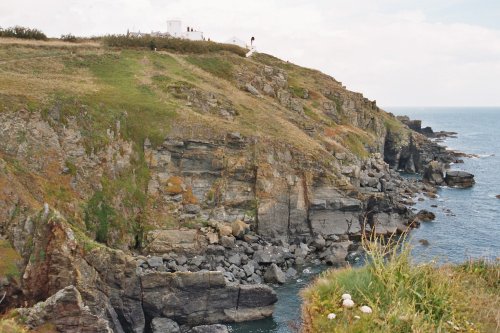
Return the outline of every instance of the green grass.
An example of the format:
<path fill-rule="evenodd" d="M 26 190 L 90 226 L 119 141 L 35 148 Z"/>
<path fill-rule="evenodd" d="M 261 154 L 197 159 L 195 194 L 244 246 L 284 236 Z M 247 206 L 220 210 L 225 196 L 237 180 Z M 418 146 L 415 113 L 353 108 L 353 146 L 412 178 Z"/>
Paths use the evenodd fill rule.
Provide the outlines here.
<path fill-rule="evenodd" d="M 229 62 L 224 60 L 219 57 L 195 56 L 190 56 L 185 59 L 189 62 L 214 75 L 221 78 L 231 81 L 233 78 L 233 65 Z"/>
<path fill-rule="evenodd" d="M 123 51 L 118 53 L 82 57 L 75 61 L 68 62 L 67 66 L 71 66 L 88 68 L 103 86 L 98 92 L 88 94 L 80 100 L 63 96 L 56 96 L 55 100 L 64 101 L 62 110 L 73 114 L 84 108 L 87 112 L 87 119 L 82 124 L 92 147 L 99 148 L 108 142 L 106 130 L 110 128 L 114 128 L 117 121 L 121 121 L 122 135 L 127 138 L 141 145 L 148 136 L 153 144 L 160 144 L 164 139 L 176 114 L 175 110 L 177 106 L 175 100 L 163 99 L 154 91 L 153 86 L 149 84 L 147 75 L 143 83 L 139 76 L 145 69 L 143 63 L 151 61 L 168 69 L 172 67 L 178 70 L 174 59 L 169 56 L 162 56 L 132 51 Z"/>
<path fill-rule="evenodd" d="M 500 268 L 498 263 L 473 262 L 459 266 L 436 267 L 431 264 L 415 265 L 411 263 L 409 248 L 405 247 L 400 251 L 397 246 L 383 246 L 377 243 L 368 243 L 364 245 L 368 251 L 369 263 L 361 268 L 349 268 L 330 271 L 324 274 L 303 292 L 304 301 L 303 314 L 306 320 L 305 332 L 451 332 L 457 330 L 471 332 L 495 332 L 500 326 L 500 320 L 498 311 Z M 351 309 L 342 308 L 341 295 L 345 293 L 350 293 L 356 305 Z M 363 314 L 358 308 L 363 305 L 371 306 L 373 314 Z M 327 317 L 329 313 L 334 313 L 338 316 L 330 321 Z M 478 305 L 478 299 L 483 301 Z"/>
<path fill-rule="evenodd" d="M 0 239 L 0 277 L 4 276 L 8 278 L 19 278 L 20 273 L 17 267 L 17 261 L 21 260 L 21 257 L 19 255 L 7 240 Z"/>
<path fill-rule="evenodd" d="M 361 135 L 352 132 L 348 132 L 343 141 L 344 145 L 352 152 L 356 155 L 360 157 L 364 158 L 368 157 L 369 154 L 366 148 L 366 145 L 369 145 L 371 142 L 365 134 Z"/>

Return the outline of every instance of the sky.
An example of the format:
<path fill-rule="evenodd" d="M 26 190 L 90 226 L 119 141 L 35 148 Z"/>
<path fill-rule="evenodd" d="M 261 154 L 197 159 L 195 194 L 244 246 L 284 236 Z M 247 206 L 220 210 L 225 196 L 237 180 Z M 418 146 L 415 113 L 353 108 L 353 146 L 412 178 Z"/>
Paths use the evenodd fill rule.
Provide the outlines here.
<path fill-rule="evenodd" d="M 500 0 L 254 0 L 250 1 L 228 0 L 48 0 L 31 0 L 9 1 L 0 1 L 0 27 L 19 25 L 38 28 L 53 38 L 68 33 L 80 36 L 88 36 L 131 31 L 166 31 L 166 19 L 182 19 L 184 26 L 191 26 L 203 31 L 206 37 L 222 42 L 234 36 L 246 41 L 255 36 L 258 50 L 306 67 L 318 69 L 342 82 L 348 89 L 362 93 L 382 106 L 500 106 Z"/>

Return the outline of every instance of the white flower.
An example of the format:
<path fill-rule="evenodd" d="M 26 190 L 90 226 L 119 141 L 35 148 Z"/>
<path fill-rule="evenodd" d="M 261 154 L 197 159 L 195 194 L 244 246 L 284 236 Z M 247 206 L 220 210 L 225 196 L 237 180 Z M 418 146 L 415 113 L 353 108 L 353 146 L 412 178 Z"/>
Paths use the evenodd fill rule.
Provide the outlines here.
<path fill-rule="evenodd" d="M 368 314 L 371 314 L 372 313 L 372 309 L 368 306 L 361 306 L 360 308 L 361 312 Z"/>
<path fill-rule="evenodd" d="M 342 305 L 347 308 L 351 308 L 354 307 L 354 302 L 350 299 L 344 299 Z"/>
<path fill-rule="evenodd" d="M 353 317 L 357 320 L 359 320 L 361 317 L 357 315 L 356 315 Z"/>
<path fill-rule="evenodd" d="M 351 300 L 352 298 L 350 294 L 344 293 L 346 294 L 344 294 L 340 297 L 344 300 L 348 299 Z"/>
<path fill-rule="evenodd" d="M 327 318 L 330 320 L 335 319 L 336 318 L 336 314 L 335 313 L 332 313 L 328 314 Z"/>

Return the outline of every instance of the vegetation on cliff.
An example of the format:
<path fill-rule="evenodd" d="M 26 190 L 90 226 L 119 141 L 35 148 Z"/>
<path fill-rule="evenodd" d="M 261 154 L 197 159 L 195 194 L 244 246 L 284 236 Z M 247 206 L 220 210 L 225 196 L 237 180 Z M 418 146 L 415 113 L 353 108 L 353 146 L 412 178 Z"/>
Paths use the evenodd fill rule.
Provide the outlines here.
<path fill-rule="evenodd" d="M 438 267 L 433 263 L 415 265 L 411 263 L 409 246 L 401 249 L 397 246 L 383 246 L 378 243 L 365 243 L 368 257 L 368 264 L 361 268 L 347 268 L 328 271 L 318 278 L 304 292 L 303 317 L 305 321 L 304 332 L 451 332 L 455 331 L 472 332 L 497 332 L 500 327 L 500 318 L 498 310 L 500 299 L 500 263 L 477 260 L 458 265 L 446 265 Z M 355 304 L 353 308 L 343 308 L 341 295 L 345 293 L 350 293 Z M 365 304 L 374 310 L 371 314 L 362 313 L 359 308 Z M 327 317 L 330 313 L 336 313 L 334 320 Z"/>
<path fill-rule="evenodd" d="M 105 150 L 116 139 L 132 142 L 131 165 L 118 173 L 103 173 L 100 190 L 83 194 L 71 187 L 70 181 L 81 176 L 83 170 L 73 156 L 64 161 L 65 174 L 58 174 L 55 162 L 45 174 L 40 190 L 47 202 L 69 215 L 96 239 L 108 244 L 109 233 L 113 232 L 113 243 L 122 241 L 136 247 L 148 226 L 143 221 L 151 212 L 147 205 L 148 167 L 143 156 L 143 145 L 147 138 L 155 148 L 169 135 L 200 140 L 220 139 L 227 133 L 239 133 L 244 137 L 256 137 L 263 147 L 283 146 L 323 165 L 333 164 L 331 178 L 341 178 L 334 155 L 338 152 L 352 154 L 352 159 L 365 158 L 382 146 L 381 135 L 385 131 L 382 117 L 397 123 L 396 119 L 382 111 L 360 94 L 348 92 L 334 79 L 314 70 L 303 68 L 264 54 L 257 54 L 251 59 L 243 59 L 241 50 L 236 46 L 206 42 L 194 42 L 177 39 L 154 39 L 157 49 L 171 52 L 150 52 L 146 38 L 129 38 L 125 36 L 110 36 L 78 43 L 57 41 L 20 43 L 15 39 L 0 40 L 0 106 L 5 114 L 25 109 L 31 114 L 40 114 L 57 132 L 70 125 L 79 132 L 87 155 Z M 27 167 L 22 159 L 6 155 L 5 160 L 13 163 L 19 177 L 40 179 L 31 184 L 36 188 L 41 179 L 34 176 L 37 172 Z M 260 96 L 249 94 L 246 87 L 249 82 L 263 90 Z M 29 132 L 14 133 L 19 143 L 24 143 Z M 262 82 L 266 77 L 275 83 Z"/>

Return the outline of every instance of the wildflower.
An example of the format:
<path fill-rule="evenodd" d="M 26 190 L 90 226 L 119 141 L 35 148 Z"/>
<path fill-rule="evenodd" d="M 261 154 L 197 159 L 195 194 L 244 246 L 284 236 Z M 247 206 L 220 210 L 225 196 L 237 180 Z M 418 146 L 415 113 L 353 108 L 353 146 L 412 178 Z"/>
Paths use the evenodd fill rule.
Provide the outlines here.
<path fill-rule="evenodd" d="M 335 319 L 336 318 L 336 314 L 335 313 L 332 313 L 328 314 L 327 318 L 330 320 Z"/>
<path fill-rule="evenodd" d="M 347 299 L 351 300 L 352 298 L 350 294 L 344 293 L 346 294 L 344 294 L 341 296 L 342 300 L 346 300 Z"/>
<path fill-rule="evenodd" d="M 372 309 L 368 306 L 361 306 L 360 308 L 361 312 L 368 314 L 371 314 L 372 313 Z"/>
<path fill-rule="evenodd" d="M 359 320 L 361 317 L 357 315 L 356 316 L 355 314 L 354 319 Z"/>
<path fill-rule="evenodd" d="M 342 305 L 347 308 L 351 308 L 354 307 L 354 302 L 350 299 L 344 299 Z"/>

